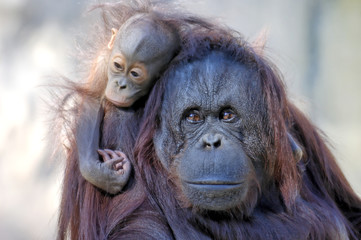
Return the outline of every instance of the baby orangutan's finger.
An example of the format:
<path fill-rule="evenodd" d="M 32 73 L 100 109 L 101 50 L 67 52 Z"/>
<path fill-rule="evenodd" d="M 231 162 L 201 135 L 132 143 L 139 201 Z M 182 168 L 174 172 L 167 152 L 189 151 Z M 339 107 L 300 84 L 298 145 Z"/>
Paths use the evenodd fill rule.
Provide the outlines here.
<path fill-rule="evenodd" d="M 124 159 L 121 160 L 123 161 L 118 162 L 115 166 L 115 170 L 117 170 L 117 171 L 121 169 L 123 169 L 123 165 Z"/>
<path fill-rule="evenodd" d="M 117 153 L 112 150 L 108 149 L 105 149 L 103 150 L 111 156 L 111 158 L 115 159 L 113 158 L 117 158 L 120 157 L 116 154 Z"/>
<path fill-rule="evenodd" d="M 115 150 L 115 151 L 118 155 L 124 157 L 122 158 L 127 159 L 127 156 L 125 155 L 126 154 L 118 150 Z"/>
<path fill-rule="evenodd" d="M 111 159 L 103 163 L 104 164 L 110 169 L 112 169 L 116 171 L 118 170 L 117 165 L 118 164 L 122 162 L 123 160 L 123 158 L 121 157 L 117 157 L 119 158 Z"/>
<path fill-rule="evenodd" d="M 128 159 L 124 159 L 122 162 L 122 168 L 126 171 L 130 171 L 131 169 L 131 164 L 129 160 Z"/>
<path fill-rule="evenodd" d="M 103 161 L 105 162 L 111 159 L 109 155 L 104 150 L 98 149 L 97 151 L 99 154 L 100 155 L 103 157 Z"/>

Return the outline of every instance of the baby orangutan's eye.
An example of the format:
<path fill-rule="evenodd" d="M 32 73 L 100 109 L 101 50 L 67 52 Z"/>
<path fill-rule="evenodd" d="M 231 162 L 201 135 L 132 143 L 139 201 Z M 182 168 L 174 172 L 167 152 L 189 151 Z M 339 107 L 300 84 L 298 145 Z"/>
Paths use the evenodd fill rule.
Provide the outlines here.
<path fill-rule="evenodd" d="M 139 74 L 135 71 L 131 71 L 132 76 L 136 78 L 137 77 L 139 77 Z"/>
<path fill-rule="evenodd" d="M 114 65 L 117 70 L 122 71 L 124 70 L 123 66 L 117 62 L 114 62 Z"/>
<path fill-rule="evenodd" d="M 146 78 L 147 77 L 145 72 L 144 72 L 142 68 L 136 67 L 135 67 L 130 70 L 129 74 L 132 79 L 137 82 L 143 82 Z"/>
<path fill-rule="evenodd" d="M 120 72 L 124 71 L 124 61 L 122 57 L 120 56 L 115 56 L 117 57 L 113 58 L 113 70 L 117 72 L 121 71 Z"/>

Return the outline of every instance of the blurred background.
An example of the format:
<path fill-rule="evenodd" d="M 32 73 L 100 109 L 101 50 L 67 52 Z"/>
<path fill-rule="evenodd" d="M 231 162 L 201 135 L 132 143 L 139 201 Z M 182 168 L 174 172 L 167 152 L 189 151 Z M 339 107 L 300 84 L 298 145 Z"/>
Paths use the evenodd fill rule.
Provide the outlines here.
<path fill-rule="evenodd" d="M 49 117 L 46 100 L 49 95 L 44 85 L 49 84 L 49 76 L 59 73 L 71 77 L 76 75 L 73 56 L 76 36 L 92 24 L 98 12 L 86 13 L 90 1 L 80 0 L 49 1 L 45 0 L 0 0 L 0 190 L 0 239 L 54 239 L 56 235 L 57 210 L 59 203 L 63 167 L 61 160 L 52 157 L 53 146 L 49 143 L 47 132 Z M 346 176 L 357 193 L 361 195 L 361 162 L 360 158 L 361 136 L 361 0 L 307 0 L 299 1 L 277 0 L 206 0 L 202 1 L 183 1 L 185 7 L 191 11 L 206 16 L 215 18 L 242 33 L 249 40 L 254 40 L 264 27 L 268 30 L 267 54 L 281 70 L 292 99 L 328 137 L 338 161 Z"/>

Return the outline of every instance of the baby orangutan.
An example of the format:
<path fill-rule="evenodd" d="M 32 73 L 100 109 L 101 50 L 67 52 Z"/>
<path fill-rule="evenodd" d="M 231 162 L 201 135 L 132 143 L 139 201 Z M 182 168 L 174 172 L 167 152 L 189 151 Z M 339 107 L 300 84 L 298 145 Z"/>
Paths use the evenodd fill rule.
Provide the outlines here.
<path fill-rule="evenodd" d="M 105 108 L 89 99 L 85 99 L 82 108 L 82 115 L 76 136 L 78 145 L 79 163 L 80 172 L 85 179 L 97 187 L 111 194 L 115 194 L 121 191 L 128 181 L 132 167 L 126 155 L 120 150 L 126 143 L 122 142 L 122 134 L 121 125 L 127 119 L 136 119 L 137 116 L 132 109 L 135 103 L 147 94 L 160 74 L 175 55 L 180 46 L 178 32 L 165 22 L 150 14 L 139 14 L 128 19 L 118 30 L 112 28 L 112 36 L 108 46 L 111 51 L 108 62 L 107 73 L 107 83 L 104 94 Z M 99 140 L 104 148 L 115 148 L 115 150 L 105 149 L 100 149 Z M 103 160 L 98 160 L 100 155 Z"/>

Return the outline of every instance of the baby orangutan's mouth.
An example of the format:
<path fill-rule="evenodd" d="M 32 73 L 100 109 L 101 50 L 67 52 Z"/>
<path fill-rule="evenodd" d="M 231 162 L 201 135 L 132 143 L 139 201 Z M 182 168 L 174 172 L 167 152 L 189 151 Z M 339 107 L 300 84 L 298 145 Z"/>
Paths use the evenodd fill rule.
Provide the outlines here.
<path fill-rule="evenodd" d="M 129 107 L 134 103 L 133 99 L 123 98 L 121 101 L 109 98 L 106 99 L 108 100 L 116 106 L 119 107 Z"/>

